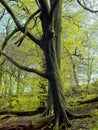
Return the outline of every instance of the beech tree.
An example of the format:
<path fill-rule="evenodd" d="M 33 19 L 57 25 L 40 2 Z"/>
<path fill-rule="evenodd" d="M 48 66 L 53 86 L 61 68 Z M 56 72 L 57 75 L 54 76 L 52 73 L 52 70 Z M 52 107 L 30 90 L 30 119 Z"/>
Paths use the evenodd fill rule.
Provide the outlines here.
<path fill-rule="evenodd" d="M 59 122 L 59 126 L 62 127 L 66 128 L 66 126 L 70 126 L 71 124 L 67 116 L 66 111 L 66 107 L 65 96 L 63 90 L 63 85 L 61 81 L 60 70 L 60 43 L 61 23 L 61 16 L 62 0 L 40 0 L 36 1 L 37 6 L 38 4 L 38 9 L 28 18 L 24 26 L 22 25 L 21 24 L 8 3 L 3 0 L 1 0 L 0 3 L 4 6 L 7 11 L 11 16 L 15 23 L 17 27 L 5 40 L 5 41 L 2 46 L 2 50 L 3 50 L 7 43 L 10 38 L 18 31 L 22 32 L 23 34 L 23 36 L 17 41 L 18 46 L 20 46 L 26 36 L 30 38 L 33 42 L 39 46 L 41 50 L 43 50 L 45 58 L 45 65 L 46 67 L 45 72 L 41 72 L 33 68 L 29 68 L 21 65 L 15 61 L 10 57 L 7 55 L 2 51 L 1 50 L 1 54 L 6 57 L 7 61 L 8 60 L 19 68 L 29 72 L 35 73 L 38 75 L 43 77 L 47 79 L 49 83 L 49 88 L 51 92 L 53 107 L 55 118 L 54 125 L 58 120 Z M 29 22 L 34 18 L 38 13 L 39 15 L 42 28 L 42 32 L 41 37 L 42 38 L 38 39 L 29 31 L 27 27 Z M 33 7 L 33 2 L 32 5 Z"/>
<path fill-rule="evenodd" d="M 58 123 L 61 128 L 61 129 L 65 129 L 71 125 L 71 123 L 69 119 L 67 114 L 71 113 L 67 110 L 65 96 L 63 89 L 63 84 L 61 80 L 60 69 L 60 65 L 61 39 L 60 41 L 61 35 L 61 25 L 62 5 L 62 0 L 36 0 L 37 10 L 29 15 L 28 19 L 26 20 L 24 25 L 20 22 L 18 17 L 14 12 L 9 2 L 13 2 L 21 3 L 21 1 L 15 0 L 11 0 L 7 1 L 3 0 L 0 0 L 0 3 L 4 6 L 6 10 L 12 18 L 16 26 L 16 27 L 5 39 L 2 45 L 2 48 L 0 52 L 7 60 L 16 66 L 20 69 L 24 70 L 28 72 L 34 73 L 48 80 L 49 86 L 49 95 L 51 98 L 51 102 L 49 103 L 53 104 L 53 110 L 55 117 L 55 121 L 54 119 L 53 126 L 54 126 L 57 121 Z M 46 71 L 42 72 L 34 68 L 29 68 L 20 64 L 15 61 L 9 56 L 5 53 L 3 51 L 8 42 L 8 40 L 16 33 L 20 31 L 23 35 L 16 41 L 17 46 L 22 46 L 22 43 L 27 36 L 32 42 L 32 44 L 34 44 L 38 45 L 43 52 L 44 54 L 45 66 L 45 70 Z M 32 21 L 33 18 L 35 18 L 35 16 L 39 17 L 40 23 L 42 30 L 42 34 L 41 32 L 40 38 L 35 37 L 35 36 L 29 28 L 28 30 L 28 24 L 31 23 L 33 24 Z M 85 7 L 81 4 L 79 0 L 76 1 L 84 8 L 90 11 L 87 7 Z M 27 10 L 28 12 L 28 8 L 20 8 L 20 10 Z M 27 4 L 29 4 L 30 0 L 26 0 Z M 32 6 L 33 8 L 33 3 L 36 1 L 32 0 Z M 36 20 L 34 25 L 35 27 L 36 25 Z M 50 109 L 50 108 L 51 107 L 47 108 Z"/>

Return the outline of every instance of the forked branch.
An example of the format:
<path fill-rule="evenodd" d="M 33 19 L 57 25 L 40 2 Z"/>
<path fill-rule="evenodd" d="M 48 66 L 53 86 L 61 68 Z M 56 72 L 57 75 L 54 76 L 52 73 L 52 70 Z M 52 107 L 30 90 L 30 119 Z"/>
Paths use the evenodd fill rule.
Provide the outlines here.
<path fill-rule="evenodd" d="M 47 0 L 38 0 L 40 7 L 42 11 L 47 17 L 48 18 L 49 18 L 50 10 L 49 5 Z"/>
<path fill-rule="evenodd" d="M 0 0 L 0 3 L 5 7 L 8 12 L 12 17 L 16 25 L 19 29 L 21 32 L 25 33 L 25 27 L 22 26 L 19 21 L 15 15 L 12 10 L 4 0 Z M 36 39 L 31 33 L 27 31 L 27 36 L 33 41 L 37 44 L 38 44 L 42 49 L 41 44 L 40 40 Z"/>
<path fill-rule="evenodd" d="M 33 13 L 28 19 L 25 24 L 24 29 L 24 34 L 17 42 L 16 40 L 15 44 L 19 43 L 18 44 L 17 46 L 20 46 L 25 37 L 26 37 L 28 29 L 27 31 L 27 27 L 30 22 L 34 17 L 35 16 L 40 12 L 40 9 L 39 9 Z"/>
<path fill-rule="evenodd" d="M 8 12 L 12 17 L 18 28 L 21 29 L 22 27 L 17 18 L 11 9 L 8 5 L 4 0 L 0 0 L 0 3 L 5 7 Z"/>

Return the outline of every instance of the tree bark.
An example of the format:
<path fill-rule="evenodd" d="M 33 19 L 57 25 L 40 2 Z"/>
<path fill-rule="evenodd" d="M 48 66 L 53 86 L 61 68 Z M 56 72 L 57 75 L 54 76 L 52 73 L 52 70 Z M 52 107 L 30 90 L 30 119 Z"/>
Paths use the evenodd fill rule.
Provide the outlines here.
<path fill-rule="evenodd" d="M 48 77 L 49 75 L 48 81 L 50 85 L 50 87 L 52 94 L 53 103 L 55 118 L 55 119 L 57 122 L 59 118 L 59 122 L 60 128 L 63 123 L 64 125 L 64 130 L 66 126 L 70 126 L 71 124 L 68 118 L 66 113 L 66 109 L 65 96 L 63 92 L 62 85 L 61 81 L 60 74 L 58 67 L 57 60 L 56 62 L 56 57 L 55 52 L 54 54 L 52 50 L 52 54 L 46 54 L 46 61 L 48 62 L 46 62 Z"/>
<path fill-rule="evenodd" d="M 61 23 L 62 19 L 61 21 L 62 7 L 62 0 L 58 1 L 58 2 L 56 6 L 54 12 L 54 16 L 53 14 L 54 18 L 54 22 L 53 20 L 54 28 L 53 26 L 55 33 L 55 42 L 56 56 L 59 69 L 60 69 L 61 54 Z M 52 98 L 52 93 L 50 88 L 49 86 L 48 95 L 48 111 L 51 110 L 52 106 L 52 101 L 53 103 Z M 53 0 L 50 0 L 50 4 L 53 5 Z M 49 85 L 50 87 L 50 84 Z"/>
<path fill-rule="evenodd" d="M 51 90 L 51 94 L 53 102 L 53 107 L 55 116 L 55 120 L 54 125 L 58 120 L 59 122 L 59 126 L 63 129 L 65 129 L 71 125 L 71 123 L 68 118 L 66 112 L 66 108 L 65 97 L 61 81 L 60 72 L 60 50 L 57 52 L 60 46 L 60 42 L 59 43 L 55 40 L 57 40 L 56 36 L 57 34 L 60 35 L 56 30 L 54 26 L 55 21 L 54 23 L 55 16 L 54 18 L 54 13 L 53 11 L 51 15 L 51 10 L 49 15 L 47 12 L 47 9 L 45 12 L 45 6 L 44 8 L 41 2 L 42 11 L 40 19 L 41 19 L 43 32 L 42 40 L 44 55 L 45 53 L 46 69 L 46 73 L 49 84 L 50 90 Z M 60 2 L 62 3 L 62 1 L 57 0 L 59 1 L 58 2 L 56 6 L 57 7 L 58 7 L 57 5 L 61 3 Z M 56 44 L 58 43 L 59 45 Z M 61 15 L 60 13 L 59 15 Z M 60 41 L 60 39 L 58 40 Z M 52 19 L 51 17 L 52 16 Z"/>

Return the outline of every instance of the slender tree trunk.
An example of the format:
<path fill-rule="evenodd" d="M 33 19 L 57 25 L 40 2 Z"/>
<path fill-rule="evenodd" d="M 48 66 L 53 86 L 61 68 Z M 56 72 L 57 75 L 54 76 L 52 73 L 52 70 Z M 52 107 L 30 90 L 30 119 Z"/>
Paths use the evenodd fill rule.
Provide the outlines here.
<path fill-rule="evenodd" d="M 76 86 L 79 87 L 80 85 L 79 86 L 79 81 L 76 69 L 76 64 L 75 66 L 74 60 L 68 49 L 65 47 L 67 53 L 71 61 L 73 72 L 73 74 Z"/>

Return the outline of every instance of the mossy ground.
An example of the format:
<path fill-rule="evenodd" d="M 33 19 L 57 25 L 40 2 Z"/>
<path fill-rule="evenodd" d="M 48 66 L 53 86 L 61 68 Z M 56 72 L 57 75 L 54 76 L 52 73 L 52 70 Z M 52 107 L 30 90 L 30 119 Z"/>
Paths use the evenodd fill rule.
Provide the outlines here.
<path fill-rule="evenodd" d="M 80 106 L 79 102 L 82 101 L 94 98 L 94 97 L 98 97 L 97 93 L 97 89 L 90 88 L 89 91 L 87 89 L 80 87 L 82 88 L 75 89 L 75 91 L 70 91 L 69 89 L 69 94 L 67 91 L 67 106 L 71 111 L 72 112 L 78 114 L 89 114 L 92 116 L 90 117 L 79 119 L 73 119 L 72 122 L 72 126 L 67 130 L 98 130 L 98 102 L 94 102 L 86 104 L 81 104 Z M 7 104 L 2 104 L 4 103 L 4 99 L 3 97 L 0 101 L 0 105 L 1 103 L 2 105 L 0 109 L 1 110 L 18 110 L 18 112 L 20 107 L 21 107 L 21 110 L 25 110 L 24 111 L 28 109 L 29 110 L 33 110 L 39 106 L 39 102 L 38 101 L 38 105 L 32 102 L 29 106 L 25 106 L 28 105 L 28 101 L 34 101 L 33 97 L 30 97 L 25 95 L 25 97 L 18 97 L 18 101 L 17 103 L 17 98 L 13 97 L 12 98 L 11 102 L 12 108 L 8 106 L 11 104 L 5 100 L 5 103 Z M 40 115 L 31 116 L 27 117 L 18 117 L 10 115 L 1 115 L 0 118 L 0 129 L 3 126 L 11 124 L 15 124 L 17 122 L 17 118 L 21 118 L 23 120 L 29 120 L 33 122 L 39 118 L 40 118 Z M 21 106 L 19 106 L 17 105 L 21 104 Z M 26 96 L 26 100 L 25 98 Z M 25 103 L 26 101 L 26 105 Z"/>

